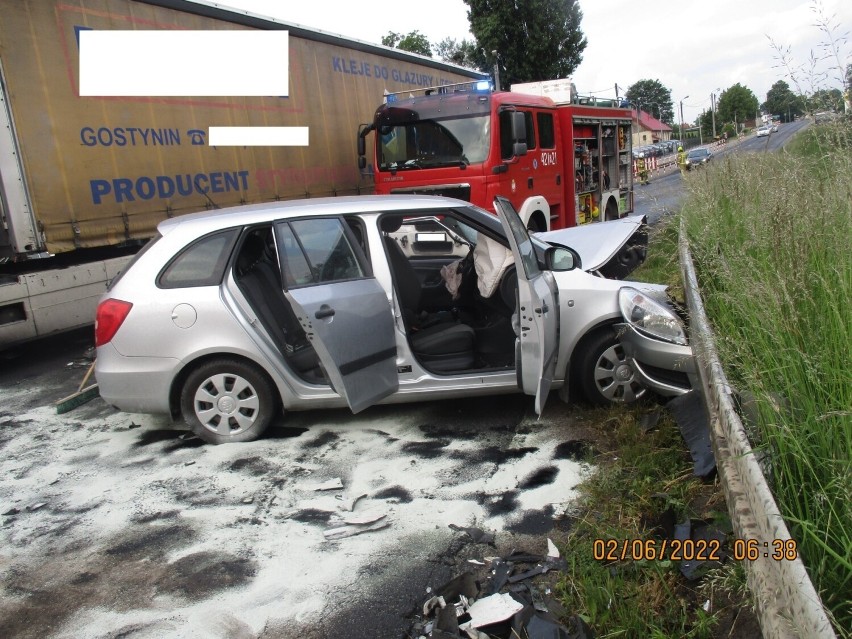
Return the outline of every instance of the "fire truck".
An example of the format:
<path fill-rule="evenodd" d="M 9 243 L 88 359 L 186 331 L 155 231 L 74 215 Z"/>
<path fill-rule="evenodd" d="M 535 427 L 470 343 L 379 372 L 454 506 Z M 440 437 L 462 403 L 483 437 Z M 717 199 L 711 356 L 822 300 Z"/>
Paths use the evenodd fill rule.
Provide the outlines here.
<path fill-rule="evenodd" d="M 376 110 L 372 123 L 362 126 L 358 134 L 359 167 L 373 173 L 376 193 L 417 193 L 456 197 L 490 210 L 497 194 L 508 198 L 530 230 L 543 231 L 618 219 L 633 211 L 633 183 L 630 108 L 620 108 L 618 101 L 579 97 L 569 79 L 514 85 L 510 91 L 493 91 L 489 80 L 481 80 L 386 95 L 385 102 Z M 366 138 L 374 131 L 374 160 L 370 168 L 366 158 Z"/>

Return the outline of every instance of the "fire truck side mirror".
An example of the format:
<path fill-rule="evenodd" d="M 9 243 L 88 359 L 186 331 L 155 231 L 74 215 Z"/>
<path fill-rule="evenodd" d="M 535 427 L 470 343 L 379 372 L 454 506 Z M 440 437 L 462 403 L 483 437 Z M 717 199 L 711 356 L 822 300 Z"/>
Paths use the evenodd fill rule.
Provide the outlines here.
<path fill-rule="evenodd" d="M 358 168 L 361 170 L 365 169 L 367 164 L 365 156 L 363 154 L 358 156 Z"/>
<path fill-rule="evenodd" d="M 526 155 L 527 151 L 526 138 L 526 126 L 524 113 L 520 112 L 513 112 L 511 115 L 511 136 L 513 144 L 512 149 L 513 156 L 517 157 Z"/>
<path fill-rule="evenodd" d="M 359 135 L 357 139 L 357 152 L 360 157 L 364 157 L 366 154 L 366 145 L 365 138 Z"/>

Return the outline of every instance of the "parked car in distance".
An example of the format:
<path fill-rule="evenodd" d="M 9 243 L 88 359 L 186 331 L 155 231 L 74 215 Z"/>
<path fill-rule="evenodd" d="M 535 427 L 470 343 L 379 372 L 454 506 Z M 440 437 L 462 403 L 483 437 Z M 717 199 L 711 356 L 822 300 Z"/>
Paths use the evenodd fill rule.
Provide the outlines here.
<path fill-rule="evenodd" d="M 773 122 L 771 126 L 771 132 L 777 132 L 778 130 L 778 124 Z"/>
<path fill-rule="evenodd" d="M 692 168 L 706 165 L 712 158 L 712 153 L 707 147 L 693 148 L 687 153 L 686 162 L 686 166 L 689 171 Z"/>
<path fill-rule="evenodd" d="M 160 223 L 157 234 L 110 285 L 96 311 L 96 376 L 103 400 L 123 411 L 181 416 L 198 436 L 211 444 L 255 440 L 284 411 L 349 406 L 355 413 L 375 404 L 518 392 L 534 395 L 539 414 L 551 389 L 559 389 L 563 400 L 581 395 L 594 404 L 635 401 L 650 389 L 666 397 L 686 393 L 694 386 L 696 369 L 684 321 L 666 299 L 665 286 L 612 279 L 606 273 L 627 272 L 645 257 L 643 216 L 530 235 L 507 199 L 495 198 L 496 215 L 459 200 L 434 196 L 398 195 L 345 197 L 266 203 L 180 216 Z M 464 258 L 446 248 L 447 243 L 466 248 Z M 419 250 L 405 254 L 402 238 Z"/>
<path fill-rule="evenodd" d="M 759 127 L 756 133 L 757 137 L 769 136 L 771 134 L 772 130 L 771 126 L 767 125 Z"/>

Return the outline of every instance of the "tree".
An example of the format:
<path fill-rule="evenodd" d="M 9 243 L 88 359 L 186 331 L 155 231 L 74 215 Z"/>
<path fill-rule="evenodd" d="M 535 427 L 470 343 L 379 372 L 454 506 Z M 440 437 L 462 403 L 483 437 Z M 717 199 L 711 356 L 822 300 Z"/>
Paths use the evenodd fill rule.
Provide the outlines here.
<path fill-rule="evenodd" d="M 766 112 L 772 115 L 781 115 L 782 121 L 787 122 L 804 113 L 804 106 L 801 99 L 793 92 L 785 81 L 779 80 L 773 84 L 767 93 L 766 100 L 763 107 Z"/>
<path fill-rule="evenodd" d="M 807 99 L 809 110 L 813 112 L 828 111 L 839 113 L 844 111 L 844 106 L 843 95 L 839 89 L 822 89 L 817 91 Z"/>
<path fill-rule="evenodd" d="M 459 42 L 452 38 L 448 37 L 435 45 L 433 45 L 433 49 L 436 56 L 447 62 L 489 73 L 491 70 L 483 50 L 477 44 L 475 40 L 464 39 Z"/>
<path fill-rule="evenodd" d="M 431 46 L 426 36 L 422 34 L 419 31 L 415 30 L 405 35 L 399 34 L 391 31 L 381 39 L 381 43 L 386 46 L 419 54 L 431 58 L 432 56 Z"/>
<path fill-rule="evenodd" d="M 638 81 L 627 88 L 626 97 L 632 105 L 652 115 L 668 125 L 672 125 L 675 120 L 671 96 L 671 90 L 663 86 L 659 80 L 646 79 Z"/>
<path fill-rule="evenodd" d="M 733 122 L 740 123 L 744 121 L 755 117 L 759 107 L 759 102 L 757 98 L 751 90 L 738 83 L 721 92 L 717 106 L 717 129 L 720 122 L 724 123 Z"/>
<path fill-rule="evenodd" d="M 479 47 L 485 51 L 489 64 L 493 64 L 492 52 L 496 52 L 503 87 L 515 83 L 564 78 L 570 76 L 580 63 L 587 41 L 580 28 L 582 14 L 576 0 L 463 0 L 468 7 L 468 20 Z"/>

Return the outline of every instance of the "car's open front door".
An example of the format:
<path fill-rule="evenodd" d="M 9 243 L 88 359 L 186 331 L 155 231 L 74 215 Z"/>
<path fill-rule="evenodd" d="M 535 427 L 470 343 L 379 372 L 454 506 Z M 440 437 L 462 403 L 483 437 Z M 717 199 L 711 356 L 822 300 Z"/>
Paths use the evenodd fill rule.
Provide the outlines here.
<path fill-rule="evenodd" d="M 372 270 L 343 220 L 339 218 L 313 218 L 276 223 L 276 239 L 286 296 L 313 346 L 334 389 L 345 399 L 353 412 L 359 412 L 398 390 L 395 336 L 393 314 L 385 291 L 372 275 Z"/>
<path fill-rule="evenodd" d="M 524 224 L 508 200 L 498 196 L 495 200 L 495 206 L 510 244 L 516 265 L 518 284 L 518 307 L 516 311 L 517 338 L 520 348 L 516 348 L 516 366 L 519 372 L 518 379 L 523 391 L 536 397 L 535 408 L 538 415 L 542 412 L 552 381 L 555 369 L 558 340 L 559 313 L 555 281 L 551 272 L 539 268 L 533 246 Z"/>

